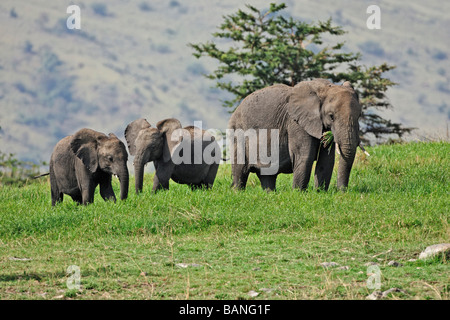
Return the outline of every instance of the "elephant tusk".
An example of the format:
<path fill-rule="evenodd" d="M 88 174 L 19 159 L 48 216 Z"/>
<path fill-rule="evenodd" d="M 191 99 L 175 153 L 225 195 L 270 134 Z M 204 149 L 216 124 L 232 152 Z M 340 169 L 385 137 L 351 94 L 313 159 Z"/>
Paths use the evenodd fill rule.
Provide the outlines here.
<path fill-rule="evenodd" d="M 337 142 L 336 144 L 336 150 L 339 155 L 341 155 L 340 150 L 340 148 Z"/>
<path fill-rule="evenodd" d="M 361 142 L 360 141 L 359 146 L 364 153 L 368 156 L 370 156 L 370 155 L 365 149 Z"/>

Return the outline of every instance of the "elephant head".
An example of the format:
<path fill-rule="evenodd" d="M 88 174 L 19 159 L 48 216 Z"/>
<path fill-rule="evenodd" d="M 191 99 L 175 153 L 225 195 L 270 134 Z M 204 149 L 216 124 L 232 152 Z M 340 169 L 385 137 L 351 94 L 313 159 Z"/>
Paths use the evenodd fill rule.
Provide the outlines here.
<path fill-rule="evenodd" d="M 304 128 L 308 134 L 320 140 L 324 132 L 331 130 L 335 141 L 340 151 L 340 157 L 338 169 L 337 185 L 339 189 L 345 189 L 348 185 L 349 178 L 358 145 L 360 144 L 359 131 L 359 118 L 361 114 L 361 108 L 358 97 L 348 80 L 341 85 L 335 85 L 324 79 L 318 79 L 310 81 L 305 81 L 298 84 L 294 87 L 288 102 L 288 112 L 291 117 Z"/>
<path fill-rule="evenodd" d="M 120 184 L 120 198 L 123 200 L 127 198 L 129 185 L 129 175 L 127 166 L 128 154 L 124 144 L 111 132 L 107 137 L 105 134 L 89 129 L 82 129 L 74 134 L 71 141 L 70 146 L 72 150 L 75 154 L 92 173 L 98 172 L 100 170 L 109 174 L 114 174 L 119 178 Z"/>
<path fill-rule="evenodd" d="M 143 184 L 144 168 L 145 164 L 152 161 L 166 163 L 170 162 L 174 151 L 179 142 L 180 141 L 172 141 L 172 133 L 176 130 L 182 128 L 181 123 L 176 119 L 171 118 L 163 120 L 157 123 L 156 128 L 151 127 L 150 123 L 148 123 L 146 119 L 141 118 L 130 123 L 125 130 L 125 136 L 128 146 L 131 155 L 135 156 L 134 162 L 135 174 L 135 185 L 136 193 L 142 192 Z"/>

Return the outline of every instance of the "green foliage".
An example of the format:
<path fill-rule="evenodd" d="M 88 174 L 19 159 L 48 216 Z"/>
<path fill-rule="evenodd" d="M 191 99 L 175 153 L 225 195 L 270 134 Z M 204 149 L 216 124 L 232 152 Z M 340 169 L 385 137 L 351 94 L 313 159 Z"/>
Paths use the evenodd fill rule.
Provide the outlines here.
<path fill-rule="evenodd" d="M 224 22 L 219 26 L 220 31 L 213 33 L 214 38 L 231 40 L 230 48 L 224 49 L 213 41 L 202 44 L 190 44 L 194 51 L 194 56 L 198 58 L 205 56 L 218 60 L 219 64 L 216 70 L 206 77 L 216 81 L 216 86 L 233 94 L 234 99 L 224 101 L 224 107 L 234 108 L 249 94 L 257 90 L 276 83 L 281 83 L 292 86 L 301 81 L 316 78 L 325 78 L 335 82 L 350 81 L 361 98 L 364 115 L 361 120 L 362 124 L 361 135 L 367 139 L 370 132 L 377 138 L 386 134 L 394 134 L 400 137 L 411 129 L 384 119 L 372 110 L 392 107 L 385 95 L 386 90 L 395 83 L 383 77 L 383 73 L 395 68 L 385 63 L 379 66 L 365 67 L 355 63 L 361 58 L 359 53 L 340 52 L 345 42 L 339 42 L 333 45 L 323 45 L 323 36 L 341 36 L 346 33 L 341 27 L 332 25 L 331 17 L 326 22 L 308 23 L 286 17 L 279 12 L 287 7 L 284 3 L 278 5 L 273 3 L 267 11 L 261 11 L 247 4 L 248 11 L 238 10 L 238 12 L 224 17 Z M 347 68 L 346 72 L 339 71 L 343 66 Z M 374 45 L 369 45 L 373 49 Z"/>
<path fill-rule="evenodd" d="M 45 161 L 39 165 L 32 162 L 26 161 L 21 161 L 15 158 L 13 154 L 7 154 L 0 151 L 0 186 L 12 185 L 19 186 L 23 186 L 31 178 L 39 174 L 39 169 L 41 165 L 46 165 Z"/>
<path fill-rule="evenodd" d="M 321 138 L 321 144 L 322 144 L 324 148 L 326 148 L 330 146 L 334 139 L 334 137 L 332 131 L 326 131 L 328 132 L 324 132 Z"/>

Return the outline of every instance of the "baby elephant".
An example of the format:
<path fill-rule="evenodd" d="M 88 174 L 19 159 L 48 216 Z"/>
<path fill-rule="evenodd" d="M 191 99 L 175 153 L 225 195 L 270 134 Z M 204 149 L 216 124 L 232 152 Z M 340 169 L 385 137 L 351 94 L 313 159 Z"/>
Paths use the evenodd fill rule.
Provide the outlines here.
<path fill-rule="evenodd" d="M 134 162 L 135 172 L 135 188 L 137 193 L 142 191 L 143 185 L 144 167 L 146 163 L 153 161 L 156 169 L 153 184 L 153 191 L 161 189 L 169 189 L 169 179 L 181 184 L 187 184 L 193 189 L 201 187 L 211 188 L 215 179 L 221 157 L 220 148 L 214 137 L 207 132 L 193 126 L 183 128 L 178 120 L 172 118 L 163 120 L 157 123 L 154 129 L 145 119 L 141 118 L 130 123 L 125 130 L 125 136 L 131 156 L 135 156 Z"/>
<path fill-rule="evenodd" d="M 129 175 L 127 165 L 128 155 L 125 145 L 111 132 L 108 137 L 104 134 L 90 129 L 84 128 L 75 133 L 74 135 L 66 137 L 57 143 L 52 154 L 50 162 L 50 175 L 52 206 L 63 200 L 63 194 L 70 195 L 74 201 L 84 204 L 92 203 L 94 199 L 94 193 L 96 188 L 100 183 L 100 194 L 104 200 L 116 200 L 114 192 L 111 184 L 112 174 L 117 175 L 120 182 L 120 198 L 123 200 L 127 198 L 129 185 Z"/>

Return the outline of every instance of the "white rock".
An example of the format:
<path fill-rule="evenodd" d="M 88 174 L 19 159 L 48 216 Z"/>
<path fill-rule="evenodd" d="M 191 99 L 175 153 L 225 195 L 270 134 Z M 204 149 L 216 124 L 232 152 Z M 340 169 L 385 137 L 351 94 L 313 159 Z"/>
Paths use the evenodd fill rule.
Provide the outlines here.
<path fill-rule="evenodd" d="M 442 252 L 444 253 L 444 251 L 449 259 L 450 257 L 450 243 L 441 243 L 443 244 L 438 244 L 427 247 L 419 256 L 419 259 L 427 259 L 436 255 Z"/>

